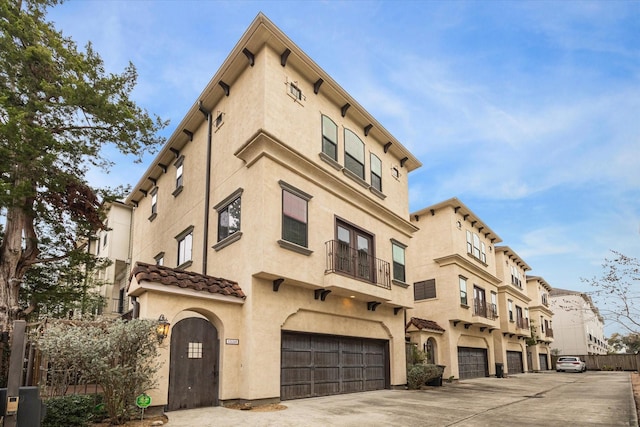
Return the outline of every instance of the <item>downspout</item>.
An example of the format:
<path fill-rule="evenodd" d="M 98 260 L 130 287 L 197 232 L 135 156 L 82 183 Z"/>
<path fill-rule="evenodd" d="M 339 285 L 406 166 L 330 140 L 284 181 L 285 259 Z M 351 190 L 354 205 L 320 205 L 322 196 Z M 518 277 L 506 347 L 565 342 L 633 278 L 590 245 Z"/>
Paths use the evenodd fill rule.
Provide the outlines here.
<path fill-rule="evenodd" d="M 131 208 L 130 213 L 130 227 L 129 234 L 128 255 L 127 262 L 126 260 L 128 270 L 127 277 L 131 279 L 132 265 L 132 252 L 133 248 L 134 228 L 134 215 L 137 205 L 134 204 Z M 140 310 L 140 304 L 137 300 L 137 297 L 130 297 L 132 302 L 132 319 L 138 319 Z"/>
<path fill-rule="evenodd" d="M 207 275 L 207 262 L 208 246 L 209 224 L 210 189 L 211 163 L 212 135 L 212 118 L 211 111 L 206 110 L 203 106 L 202 100 L 199 103 L 199 110 L 205 117 L 208 123 L 207 146 L 206 163 L 205 186 L 204 220 L 203 247 L 203 252 L 202 257 L 203 261 L 202 266 L 202 274 Z"/>

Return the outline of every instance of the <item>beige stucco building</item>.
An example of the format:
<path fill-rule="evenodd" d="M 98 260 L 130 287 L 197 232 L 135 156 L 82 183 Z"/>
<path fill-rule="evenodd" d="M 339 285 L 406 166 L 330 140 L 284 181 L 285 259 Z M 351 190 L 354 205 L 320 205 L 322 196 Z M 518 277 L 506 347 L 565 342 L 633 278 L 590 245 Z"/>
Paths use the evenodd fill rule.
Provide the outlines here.
<path fill-rule="evenodd" d="M 607 354 L 608 350 L 607 340 L 604 335 L 604 321 L 598 309 L 594 304 L 590 296 L 582 292 L 555 288 L 550 292 L 549 299 L 550 307 L 554 314 L 553 319 L 554 342 L 552 347 L 557 350 L 559 355 L 578 355 Z"/>
<path fill-rule="evenodd" d="M 139 305 L 139 317 L 156 319 L 163 314 L 171 324 L 169 336 L 163 341 L 159 388 L 150 392 L 153 403 L 171 410 L 239 401 L 267 401 L 396 387 L 406 384 L 404 310 L 413 304 L 411 272 L 405 268 L 405 258 L 417 227 L 408 220 L 408 173 L 422 165 L 411 153 L 266 17 L 257 16 L 125 201 L 132 209 L 132 274 L 128 293 Z"/>
<path fill-rule="evenodd" d="M 435 353 L 435 363 L 446 366 L 444 375 L 462 379 L 483 376 L 495 375 L 496 352 L 493 331 L 500 329 L 500 321 L 498 317 L 498 287 L 501 281 L 496 275 L 496 264 L 494 244 L 501 241 L 500 237 L 457 198 L 452 198 L 411 214 L 411 221 L 418 229 L 407 258 L 413 275 L 414 308 L 408 311 L 407 317 L 433 321 L 445 331 L 438 332 L 427 329 L 417 329 L 414 322 L 406 328 L 411 340 L 421 348 L 427 348 Z"/>
<path fill-rule="evenodd" d="M 549 294 L 553 289 L 541 276 L 527 276 L 526 279 L 528 294 L 531 299 L 529 306 L 530 321 L 532 333 L 532 340 L 535 344 L 528 346 L 529 368 L 536 371 L 552 369 L 551 362 L 551 347 L 554 340 L 553 326 L 552 322 L 553 312 L 550 308 L 549 303 Z"/>
<path fill-rule="evenodd" d="M 495 246 L 502 240 L 493 230 L 456 197 L 411 213 L 411 221 L 418 228 L 407 256 L 413 279 L 414 307 L 406 311 L 409 318 L 406 329 L 409 340 L 427 353 L 430 362 L 446 366 L 444 376 L 462 379 L 496 375 L 512 374 L 549 369 L 549 346 L 553 339 L 551 324 L 552 313 L 548 306 L 547 294 L 552 289 L 542 278 L 525 276 L 531 267 L 509 246 Z M 536 322 L 539 317 L 544 329 L 532 335 Z"/>

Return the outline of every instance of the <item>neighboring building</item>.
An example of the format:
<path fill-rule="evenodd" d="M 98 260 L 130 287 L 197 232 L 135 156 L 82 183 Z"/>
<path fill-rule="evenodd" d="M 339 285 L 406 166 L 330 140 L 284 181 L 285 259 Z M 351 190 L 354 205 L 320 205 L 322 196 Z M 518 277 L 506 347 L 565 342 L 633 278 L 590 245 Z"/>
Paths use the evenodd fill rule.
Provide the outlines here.
<path fill-rule="evenodd" d="M 267 18 L 260 13 L 242 37 L 125 201 L 133 209 L 132 236 L 132 271 L 128 294 L 137 300 L 142 318 L 166 317 L 171 324 L 169 336 L 162 346 L 158 388 L 150 391 L 153 403 L 171 410 L 246 401 L 272 401 L 396 387 L 406 384 L 405 343 L 405 309 L 413 306 L 413 273 L 405 263 L 417 227 L 408 220 L 408 173 L 422 165 L 360 105 Z"/>
<path fill-rule="evenodd" d="M 413 278 L 414 308 L 408 311 L 408 317 L 433 321 L 445 330 L 437 336 L 425 333 L 425 329 L 416 330 L 415 322 L 406 329 L 410 339 L 421 348 L 435 347 L 435 363 L 446 366 L 444 375 L 462 379 L 495 375 L 496 352 L 493 332 L 500 329 L 498 306 L 498 288 L 501 281 L 496 275 L 496 262 L 494 244 L 502 241 L 500 237 L 456 197 L 410 214 L 412 223 L 419 228 L 408 254 L 408 262 Z"/>
<path fill-rule="evenodd" d="M 104 300 L 104 306 L 98 309 L 96 314 L 100 314 L 108 316 L 121 316 L 132 310 L 126 293 L 126 289 L 129 282 L 131 250 L 130 243 L 132 208 L 123 203 L 115 201 L 104 205 L 105 219 L 105 229 L 100 231 L 90 242 L 89 251 L 97 257 L 109 259 L 112 263 L 105 268 L 98 270 L 93 278 L 97 287 L 91 292 L 97 292 Z"/>
<path fill-rule="evenodd" d="M 496 361 L 503 364 L 505 373 L 512 374 L 526 372 L 530 369 L 527 356 L 527 343 L 531 336 L 529 306 L 531 300 L 527 293 L 526 272 L 532 269 L 517 253 L 507 246 L 495 246 L 497 275 L 501 280 L 498 289 L 498 312 L 501 313 L 500 320 L 500 333 L 493 334 L 496 351 Z"/>
<path fill-rule="evenodd" d="M 558 355 L 577 355 L 608 354 L 608 345 L 604 335 L 604 321 L 589 295 L 581 292 L 555 288 L 550 293 L 550 307 L 554 314 L 554 349 L 558 350 Z"/>
<path fill-rule="evenodd" d="M 550 356 L 551 356 L 550 347 L 554 340 L 554 334 L 552 322 L 553 313 L 549 306 L 549 294 L 553 288 L 541 277 L 537 276 L 526 276 L 528 295 L 531 299 L 529 304 L 530 324 L 532 332 L 532 340 L 531 344 L 528 348 L 528 363 L 531 370 L 547 370 L 552 368 Z"/>

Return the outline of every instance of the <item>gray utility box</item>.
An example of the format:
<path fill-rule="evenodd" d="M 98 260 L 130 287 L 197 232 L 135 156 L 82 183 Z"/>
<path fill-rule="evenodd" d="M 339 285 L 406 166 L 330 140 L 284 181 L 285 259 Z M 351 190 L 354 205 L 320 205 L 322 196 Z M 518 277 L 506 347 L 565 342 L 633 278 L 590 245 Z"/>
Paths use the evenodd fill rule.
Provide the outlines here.
<path fill-rule="evenodd" d="M 17 427 L 39 427 L 46 414 L 46 408 L 39 396 L 39 388 L 36 386 L 19 387 L 19 398 L 17 416 Z M 0 388 L 0 416 L 5 416 L 7 403 L 7 388 Z"/>

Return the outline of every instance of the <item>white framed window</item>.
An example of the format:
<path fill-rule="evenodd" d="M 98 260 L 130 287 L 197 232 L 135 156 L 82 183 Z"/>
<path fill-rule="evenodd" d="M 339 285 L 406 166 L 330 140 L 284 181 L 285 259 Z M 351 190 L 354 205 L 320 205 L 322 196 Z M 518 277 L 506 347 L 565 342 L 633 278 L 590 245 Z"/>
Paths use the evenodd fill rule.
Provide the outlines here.
<path fill-rule="evenodd" d="M 406 246 L 398 242 L 392 240 L 392 248 L 393 270 L 393 279 L 404 283 L 406 281 L 405 272 L 405 250 Z"/>
<path fill-rule="evenodd" d="M 180 156 L 176 161 L 174 165 L 176 169 L 176 190 L 177 190 L 181 189 L 184 185 L 184 161 L 185 157 L 184 156 Z"/>
<path fill-rule="evenodd" d="M 225 200 L 226 204 L 215 208 L 218 213 L 218 242 L 230 236 L 235 233 L 240 231 L 241 221 L 241 198 L 242 190 L 238 190 L 232 195 L 231 200 Z"/>
<path fill-rule="evenodd" d="M 303 98 L 302 92 L 298 85 L 293 82 L 291 82 L 289 86 L 289 91 L 290 95 L 294 97 L 297 100 L 301 101 Z"/>
<path fill-rule="evenodd" d="M 303 247 L 307 247 L 308 243 L 308 202 L 309 198 L 304 197 L 301 193 L 292 191 L 288 188 L 283 187 L 282 194 L 282 239 Z"/>
<path fill-rule="evenodd" d="M 191 359 L 201 359 L 203 356 L 203 343 L 201 342 L 189 342 L 188 345 L 187 353 L 187 357 Z"/>
<path fill-rule="evenodd" d="M 178 243 L 177 263 L 179 267 L 183 265 L 191 261 L 192 261 L 193 230 L 193 225 L 175 237 Z"/>
<path fill-rule="evenodd" d="M 322 114 L 322 152 L 337 162 L 337 150 L 338 132 L 338 128 L 336 124 L 328 117 Z"/>
<path fill-rule="evenodd" d="M 382 163 L 380 159 L 375 154 L 371 153 L 370 159 L 371 177 L 371 186 L 378 191 L 382 193 Z"/>
<path fill-rule="evenodd" d="M 513 302 L 512 300 L 508 300 L 508 305 L 509 321 L 512 322 L 514 321 L 513 308 Z"/>
<path fill-rule="evenodd" d="M 344 164 L 345 168 L 364 181 L 365 178 L 365 157 L 364 144 L 360 138 L 354 133 L 348 129 L 344 129 L 345 158 L 345 162 Z"/>
<path fill-rule="evenodd" d="M 480 241 L 479 235 L 470 231 L 471 230 L 466 230 L 467 246 L 467 253 L 471 255 L 482 262 L 486 264 L 486 248 L 485 243 Z"/>
<path fill-rule="evenodd" d="M 467 286 L 467 280 L 464 276 L 459 276 L 460 299 L 460 301 L 461 305 L 467 305 L 468 307 Z"/>

